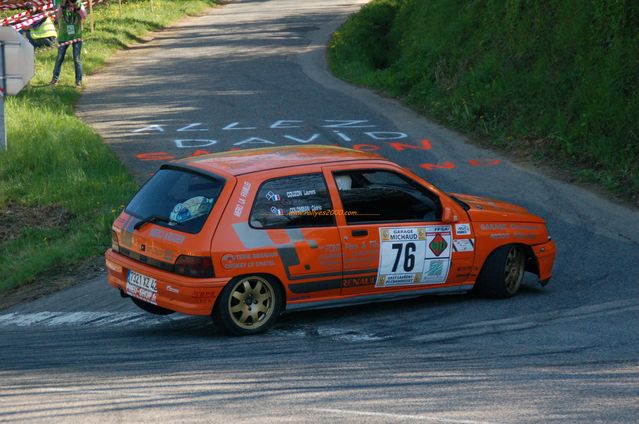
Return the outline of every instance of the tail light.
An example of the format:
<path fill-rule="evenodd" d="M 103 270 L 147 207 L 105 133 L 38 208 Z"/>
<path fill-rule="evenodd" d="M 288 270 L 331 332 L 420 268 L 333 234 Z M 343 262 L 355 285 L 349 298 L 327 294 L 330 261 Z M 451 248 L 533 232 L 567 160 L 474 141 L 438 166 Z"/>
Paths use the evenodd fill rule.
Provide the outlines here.
<path fill-rule="evenodd" d="M 112 243 L 111 247 L 114 252 L 119 252 L 119 240 L 116 232 L 112 230 L 112 234 L 111 232 L 112 238 Z"/>
<path fill-rule="evenodd" d="M 210 257 L 191 256 L 185 255 L 180 255 L 175 262 L 174 271 L 175 273 L 191 277 L 199 278 L 214 277 L 214 272 L 212 262 Z"/>

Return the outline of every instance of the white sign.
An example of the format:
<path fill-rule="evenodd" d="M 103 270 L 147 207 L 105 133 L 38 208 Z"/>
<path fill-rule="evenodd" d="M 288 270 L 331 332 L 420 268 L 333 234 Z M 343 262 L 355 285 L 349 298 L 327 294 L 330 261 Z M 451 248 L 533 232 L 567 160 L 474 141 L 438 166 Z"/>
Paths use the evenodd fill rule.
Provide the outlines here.
<path fill-rule="evenodd" d="M 4 70 L 4 75 L 0 75 L 5 80 L 5 84 L 0 84 L 0 88 L 6 87 L 6 91 L 3 95 L 17 95 L 25 85 L 33 78 L 35 71 L 35 57 L 33 47 L 26 38 L 20 35 L 14 28 L 10 27 L 0 27 L 0 48 L 3 52 L 0 65 L 0 74 Z"/>

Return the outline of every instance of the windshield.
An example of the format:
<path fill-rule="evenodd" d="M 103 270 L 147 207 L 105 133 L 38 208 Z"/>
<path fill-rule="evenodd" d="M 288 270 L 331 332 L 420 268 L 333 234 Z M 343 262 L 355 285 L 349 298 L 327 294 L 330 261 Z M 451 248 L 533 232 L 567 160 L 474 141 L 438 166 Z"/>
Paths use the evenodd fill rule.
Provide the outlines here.
<path fill-rule="evenodd" d="M 129 214 L 143 220 L 184 232 L 194 234 L 199 232 L 218 198 L 224 184 L 223 180 L 183 170 L 169 168 L 160 170 L 140 189 L 124 210 Z"/>

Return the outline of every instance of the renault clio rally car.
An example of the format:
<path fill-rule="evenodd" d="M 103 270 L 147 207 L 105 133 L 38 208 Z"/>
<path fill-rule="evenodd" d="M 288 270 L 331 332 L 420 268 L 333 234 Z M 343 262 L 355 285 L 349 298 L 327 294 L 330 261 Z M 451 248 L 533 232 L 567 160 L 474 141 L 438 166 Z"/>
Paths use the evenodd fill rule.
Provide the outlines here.
<path fill-rule="evenodd" d="M 404 168 L 377 155 L 343 148 L 310 145 L 246 150 L 188 158 L 163 165 L 138 192 L 113 224 L 112 247 L 106 251 L 108 283 L 143 309 L 156 314 L 179 313 L 211 316 L 227 332 L 237 335 L 255 334 L 270 327 L 282 312 L 394 299 L 432 293 L 465 292 L 475 289 L 489 297 L 506 298 L 516 294 L 526 271 L 536 274 L 542 286 L 550 280 L 556 247 L 548 235 L 544 220 L 515 205 L 474 196 L 445 193 Z"/>

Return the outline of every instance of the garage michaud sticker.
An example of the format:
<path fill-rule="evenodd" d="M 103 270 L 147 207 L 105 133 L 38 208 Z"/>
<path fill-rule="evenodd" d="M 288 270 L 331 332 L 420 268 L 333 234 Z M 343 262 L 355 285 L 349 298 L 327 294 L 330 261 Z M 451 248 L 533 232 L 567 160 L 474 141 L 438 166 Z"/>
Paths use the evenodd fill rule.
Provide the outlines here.
<path fill-rule="evenodd" d="M 450 266 L 452 237 L 452 231 L 450 226 L 426 226 L 422 227 L 380 228 L 380 257 L 376 287 L 385 287 L 427 284 L 438 284 L 445 283 Z"/>

